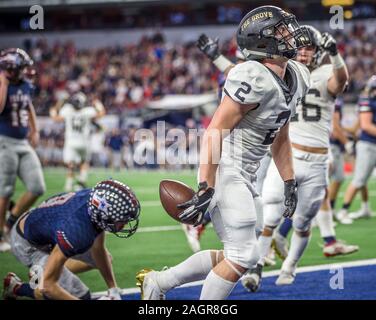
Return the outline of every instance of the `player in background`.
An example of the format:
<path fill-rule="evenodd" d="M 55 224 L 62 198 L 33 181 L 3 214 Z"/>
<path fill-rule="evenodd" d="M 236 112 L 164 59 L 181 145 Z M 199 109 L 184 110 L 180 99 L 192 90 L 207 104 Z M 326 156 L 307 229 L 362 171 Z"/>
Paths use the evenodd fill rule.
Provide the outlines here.
<path fill-rule="evenodd" d="M 94 188 L 54 196 L 45 201 L 36 208 L 24 214 L 18 221 L 16 226 L 11 233 L 12 252 L 21 263 L 29 268 L 33 277 L 31 283 L 23 282 L 13 273 L 9 273 L 4 280 L 3 299 L 14 299 L 20 297 L 27 297 L 33 299 L 67 300 L 90 299 L 90 292 L 88 288 L 75 274 L 93 269 L 98 269 L 109 289 L 107 299 L 120 300 L 120 290 L 117 285 L 112 266 L 112 259 L 105 245 L 105 231 L 112 233 L 123 238 L 128 238 L 136 232 L 138 225 L 140 210 L 140 205 L 135 195 L 129 187 L 122 183 L 114 180 L 100 181 Z"/>
<path fill-rule="evenodd" d="M 219 300 L 226 299 L 242 275 L 257 263 L 259 256 L 257 234 L 262 228 L 262 207 L 260 198 L 256 190 L 256 174 L 260 161 L 271 148 L 274 160 L 284 181 L 286 216 L 293 216 L 297 203 L 297 189 L 292 162 L 292 154 L 289 136 L 289 120 L 295 109 L 298 100 L 302 98 L 309 86 L 309 71 L 305 66 L 289 59 L 294 58 L 299 48 L 310 43 L 308 31 L 298 25 L 295 16 L 273 6 L 263 6 L 250 11 L 241 21 L 237 31 L 237 43 L 247 61 L 232 68 L 226 79 L 223 98 L 206 131 L 201 146 L 198 191 L 191 200 L 179 206 L 183 210 L 179 217 L 183 223 L 194 218 L 199 225 L 205 213 L 209 209 L 214 228 L 223 244 L 224 250 L 204 250 L 196 253 L 178 265 L 160 272 L 145 269 L 140 271 L 137 276 L 143 299 L 161 299 L 168 290 L 185 283 L 200 280 L 205 280 L 200 296 L 201 300 Z"/>
<path fill-rule="evenodd" d="M 309 242 L 310 236 L 311 221 L 317 215 L 321 233 L 326 245 L 335 246 L 347 251 L 354 248 L 348 248 L 336 240 L 330 208 L 325 206 L 329 202 L 327 197 L 328 175 L 328 162 L 329 140 L 331 128 L 331 121 L 334 111 L 334 97 L 344 90 L 348 77 L 348 72 L 345 64 L 337 49 L 336 43 L 333 37 L 327 33 L 323 35 L 312 26 L 304 26 L 309 30 L 313 44 L 300 49 L 296 60 L 303 63 L 311 70 L 311 84 L 307 93 L 299 103 L 295 117 L 291 120 L 290 132 L 298 190 L 299 202 L 292 223 L 294 230 L 287 256 L 282 265 L 280 275 L 276 281 L 276 285 L 287 285 L 294 282 L 297 264 Z M 264 229 L 259 241 L 261 258 L 256 267 L 247 274 L 242 280 L 243 286 L 250 291 L 257 291 L 260 286 L 262 269 L 264 265 L 264 260 L 270 249 L 274 229 L 278 226 L 282 218 L 283 206 L 283 183 L 279 176 L 277 168 L 274 163 L 270 164 L 263 188 Z M 323 52 L 328 53 L 331 64 L 321 64 Z M 325 199 L 324 206 L 320 211 L 321 205 Z"/>
<path fill-rule="evenodd" d="M 341 123 L 342 117 L 343 100 L 336 98 L 336 107 L 333 122 L 333 128 L 331 140 L 331 149 L 333 160 L 330 165 L 331 181 L 329 188 L 329 195 L 332 209 L 335 210 L 335 205 L 339 190 L 344 180 L 344 152 L 350 155 L 354 155 L 354 145 L 353 141 L 358 139 L 358 132 L 360 128 L 359 119 L 351 128 L 343 127 Z M 335 213 L 334 216 L 341 224 L 350 224 L 359 217 L 367 217 L 371 216 L 371 212 L 369 208 L 368 193 L 367 185 L 361 188 L 361 200 L 362 198 L 361 208 L 358 212 L 350 213 L 344 216 L 339 215 L 339 211 Z M 354 140 L 349 140 L 348 135 L 352 136 Z"/>
<path fill-rule="evenodd" d="M 359 140 L 356 145 L 356 160 L 353 180 L 349 185 L 345 193 L 343 206 L 338 215 L 342 215 L 346 216 L 353 200 L 357 192 L 366 186 L 368 181 L 372 174 L 376 165 L 376 75 L 373 75 L 368 81 L 362 95 L 360 96 L 358 104 L 359 117 L 361 133 L 360 132 Z M 365 209 L 364 214 L 365 218 L 370 216 L 370 211 Z M 361 217 L 363 212 L 359 214 L 354 214 L 353 217 L 356 218 Z"/>
<path fill-rule="evenodd" d="M 58 102 L 57 105 L 50 110 L 50 115 L 53 120 L 65 123 L 64 162 L 68 169 L 65 186 L 65 192 L 73 190 L 75 179 L 75 171 L 79 168 L 79 175 L 76 180 L 80 188 L 85 188 L 88 174 L 90 155 L 90 142 L 91 128 L 93 121 L 97 120 L 105 115 L 105 110 L 102 103 L 96 99 L 93 103 L 94 106 L 90 106 L 87 101 L 87 97 L 82 92 L 74 93 L 68 101 Z"/>
<path fill-rule="evenodd" d="M 227 76 L 231 69 L 236 65 L 244 62 L 245 58 L 239 48 L 236 51 L 236 60 L 235 64 L 220 53 L 219 46 L 219 39 L 212 40 L 205 34 L 201 34 L 197 42 L 197 46 L 201 52 L 203 52 L 213 63 L 221 73 L 219 76 L 218 83 L 219 102 L 221 101 L 223 88 Z M 203 223 L 196 227 L 186 224 L 181 224 L 186 235 L 189 244 L 193 252 L 197 252 L 201 249 L 200 242 L 200 238 L 205 229 L 206 225 L 210 223 L 211 221 L 209 212 L 207 212 L 204 217 Z M 257 177 L 256 190 L 261 195 L 263 183 L 271 160 L 271 154 L 269 151 L 266 156 L 260 161 L 260 166 L 257 172 Z M 265 258 L 266 265 L 275 265 L 274 256 L 274 251 L 271 255 Z"/>
<path fill-rule="evenodd" d="M 336 190 L 335 198 L 337 195 L 339 188 L 338 183 L 344 179 L 343 171 L 344 162 L 343 155 L 345 150 L 349 154 L 353 154 L 353 142 L 347 138 L 346 131 L 350 133 L 355 131 L 349 128 L 345 131 L 341 126 L 342 106 L 342 100 L 337 98 L 335 102 L 335 109 L 332 120 L 332 129 L 330 141 L 331 154 L 329 157 L 329 174 L 332 181 L 329 186 L 329 190 L 322 205 L 321 210 L 325 212 L 332 210 L 334 211 L 335 202 L 332 200 L 331 195 L 333 198 L 332 190 Z M 346 245 L 342 240 L 334 241 L 336 238 L 333 228 L 329 234 L 324 230 L 327 230 L 325 220 L 321 219 L 318 224 L 321 234 L 326 245 L 323 248 L 323 254 L 327 257 L 331 257 L 343 254 L 349 254 L 355 252 L 359 249 L 358 246 L 352 245 Z M 292 221 L 289 219 L 284 219 L 280 226 L 274 232 L 272 243 L 272 247 L 275 248 L 277 255 L 283 260 L 288 256 L 288 243 L 287 236 L 292 227 Z M 340 221 L 341 223 L 346 224 L 352 223 L 352 220 L 347 217 L 343 217 Z M 321 213 L 318 218 L 323 217 Z M 329 195 L 329 203 L 327 198 Z"/>
<path fill-rule="evenodd" d="M 24 50 L 16 48 L 12 48 L 1 51 L 0 55 L 0 86 L 0 253 L 10 249 L 10 245 L 4 238 L 8 233 L 20 215 L 29 209 L 35 202 L 45 191 L 45 184 L 41 164 L 37 155 L 33 148 L 38 144 L 39 138 L 36 115 L 32 101 L 32 96 L 34 88 L 32 84 L 24 78 L 24 72 L 27 67 L 34 63 L 29 56 Z M 11 210 L 9 217 L 5 223 L 6 215 L 9 204 L 14 191 L 17 175 L 21 179 L 27 190 L 18 200 Z"/>

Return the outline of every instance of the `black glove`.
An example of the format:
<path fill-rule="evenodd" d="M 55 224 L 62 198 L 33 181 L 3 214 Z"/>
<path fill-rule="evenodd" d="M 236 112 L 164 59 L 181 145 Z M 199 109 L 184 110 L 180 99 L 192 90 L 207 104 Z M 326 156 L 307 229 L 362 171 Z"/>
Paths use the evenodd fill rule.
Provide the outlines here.
<path fill-rule="evenodd" d="M 331 56 L 335 56 L 338 53 L 336 41 L 333 37 L 333 36 L 328 33 L 323 33 L 322 36 L 321 45 L 322 49 L 323 49 L 328 52 Z"/>
<path fill-rule="evenodd" d="M 208 207 L 214 194 L 214 188 L 208 187 L 206 182 L 199 184 L 199 188 L 197 193 L 188 201 L 176 206 L 180 209 L 186 209 L 177 217 L 184 223 L 196 218 L 194 226 L 201 224 Z"/>
<path fill-rule="evenodd" d="M 285 201 L 284 203 L 286 207 L 286 209 L 283 214 L 283 217 L 287 218 L 291 218 L 295 212 L 298 200 L 297 193 L 297 183 L 295 179 L 290 179 L 292 180 L 286 180 L 284 183 L 284 191 Z"/>
<path fill-rule="evenodd" d="M 205 34 L 202 34 L 199 38 L 197 42 L 197 47 L 208 57 L 212 60 L 214 60 L 220 56 L 219 48 L 219 44 L 218 43 L 219 39 L 217 37 L 214 41 Z"/>

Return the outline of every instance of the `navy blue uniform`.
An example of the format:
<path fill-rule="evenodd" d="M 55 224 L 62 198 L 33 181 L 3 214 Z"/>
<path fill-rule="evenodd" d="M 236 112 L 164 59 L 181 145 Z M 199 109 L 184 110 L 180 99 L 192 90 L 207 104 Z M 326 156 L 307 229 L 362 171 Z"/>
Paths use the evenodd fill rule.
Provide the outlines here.
<path fill-rule="evenodd" d="M 0 135 L 2 135 L 17 139 L 25 139 L 28 133 L 29 113 L 29 107 L 34 89 L 33 85 L 26 81 L 22 81 L 17 84 L 9 84 L 8 87 L 7 96 L 5 106 L 3 111 L 0 115 Z"/>
<path fill-rule="evenodd" d="M 110 148 L 114 151 L 116 151 L 120 152 L 124 144 L 124 143 L 123 139 L 121 135 L 112 135 L 109 140 L 109 144 L 108 144 Z"/>
<path fill-rule="evenodd" d="M 37 208 L 31 211 L 25 222 L 24 231 L 24 238 L 34 245 L 43 247 L 48 246 L 53 247 L 57 244 L 66 257 L 69 257 L 86 252 L 93 244 L 96 238 L 102 231 L 96 228 L 92 222 L 88 213 L 88 202 L 90 195 L 91 189 L 87 189 L 74 193 L 67 193 L 53 197 L 44 202 Z"/>
<path fill-rule="evenodd" d="M 358 107 L 359 112 L 371 112 L 372 114 L 372 123 L 376 125 L 376 99 L 370 99 L 365 97 L 361 97 L 359 100 Z M 359 140 L 361 141 L 365 141 L 371 143 L 376 144 L 376 136 L 372 135 L 368 133 L 363 130 L 362 129 L 360 135 Z"/>

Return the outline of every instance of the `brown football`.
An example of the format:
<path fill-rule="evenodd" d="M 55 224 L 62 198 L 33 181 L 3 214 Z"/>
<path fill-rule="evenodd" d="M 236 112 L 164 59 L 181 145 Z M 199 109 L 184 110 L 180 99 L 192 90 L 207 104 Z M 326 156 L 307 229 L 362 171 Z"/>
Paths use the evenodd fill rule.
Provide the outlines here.
<path fill-rule="evenodd" d="M 174 219 L 180 222 L 178 215 L 184 210 L 177 208 L 177 205 L 185 202 L 191 199 L 196 192 L 191 188 L 185 184 L 181 182 L 173 180 L 162 180 L 159 186 L 159 190 L 160 200 L 165 211 Z M 187 224 L 193 224 L 195 221 L 188 221 Z"/>

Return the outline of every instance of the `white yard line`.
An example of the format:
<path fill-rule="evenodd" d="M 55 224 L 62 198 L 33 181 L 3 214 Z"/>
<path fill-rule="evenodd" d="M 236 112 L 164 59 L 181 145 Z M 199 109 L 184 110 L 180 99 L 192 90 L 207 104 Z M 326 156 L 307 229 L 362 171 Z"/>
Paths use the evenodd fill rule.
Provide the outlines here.
<path fill-rule="evenodd" d="M 372 265 L 376 265 L 376 259 L 368 259 L 366 260 L 361 260 L 349 262 L 338 263 L 326 264 L 322 265 L 312 266 L 301 267 L 296 270 L 296 273 L 302 273 L 318 271 L 334 269 L 341 268 L 348 268 L 355 267 Z M 137 288 L 132 288 L 122 289 L 122 295 L 126 295 L 138 293 L 140 292 L 140 289 L 136 287 Z M 262 277 L 270 277 L 274 276 L 279 275 L 279 270 L 275 270 L 271 271 L 264 272 Z M 187 284 L 180 286 L 182 287 L 190 287 L 202 285 L 204 281 L 198 281 Z M 92 294 L 93 297 L 99 297 L 107 294 L 106 291 L 101 292 L 97 292 Z"/>

